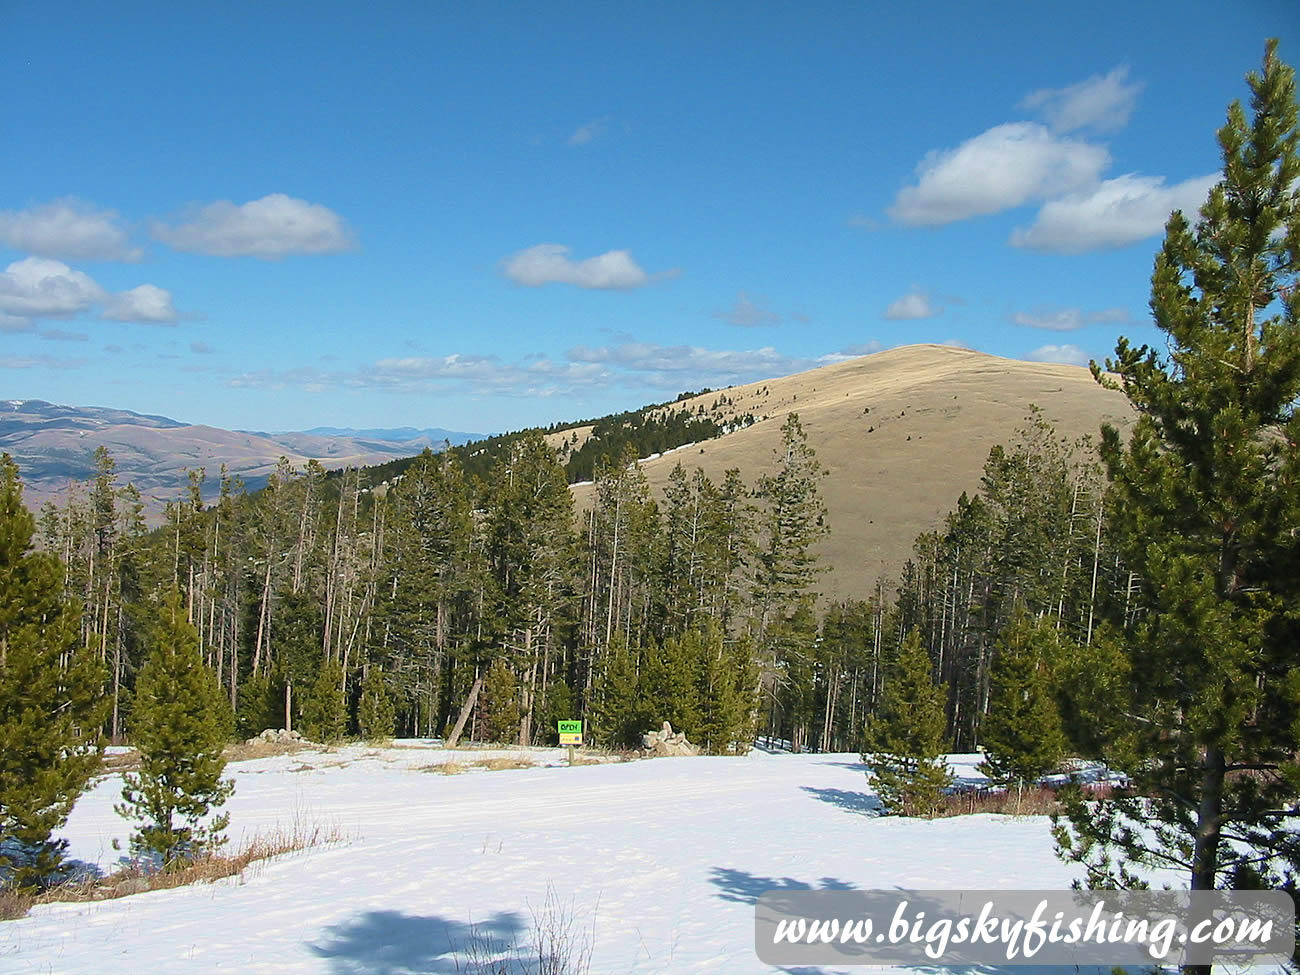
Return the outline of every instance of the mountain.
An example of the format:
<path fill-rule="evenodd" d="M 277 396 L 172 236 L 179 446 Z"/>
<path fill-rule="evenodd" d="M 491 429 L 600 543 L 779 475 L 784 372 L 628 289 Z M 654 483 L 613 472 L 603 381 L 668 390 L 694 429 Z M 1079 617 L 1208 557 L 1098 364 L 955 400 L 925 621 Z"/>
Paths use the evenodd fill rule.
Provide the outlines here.
<path fill-rule="evenodd" d="M 419 429 L 407 426 L 395 428 L 374 428 L 362 429 L 327 427 L 314 427 L 304 432 L 308 434 L 320 436 L 346 437 L 356 439 L 402 443 L 419 442 L 423 446 L 436 446 L 446 443 L 456 446 L 484 438 L 490 434 L 470 433 L 434 428 Z"/>
<path fill-rule="evenodd" d="M 228 430 L 112 408 L 63 406 L 39 400 L 0 400 L 0 450 L 11 454 L 19 464 L 29 507 L 65 497 L 69 482 L 94 478 L 93 452 L 101 445 L 107 448 L 116 462 L 120 483 L 134 482 L 154 514 L 168 501 L 177 498 L 186 484 L 185 468 L 205 468 L 209 477 L 205 496 L 210 497 L 217 491 L 217 476 L 223 463 L 253 489 L 263 485 L 282 455 L 298 468 L 314 458 L 328 468 L 373 465 L 415 453 L 432 444 L 419 437 L 397 442 L 363 434 L 381 431 L 359 431 L 356 436 L 330 433 L 324 430 L 270 434 Z"/>
<path fill-rule="evenodd" d="M 796 412 L 826 474 L 822 485 L 831 531 L 818 550 L 828 570 L 819 585 L 827 598 L 867 597 L 879 577 L 896 582 L 918 533 L 938 529 L 962 492 L 976 493 L 990 447 L 1015 442 L 1033 405 L 1065 437 L 1097 436 L 1103 420 L 1124 428 L 1134 417 L 1123 394 L 1098 386 L 1086 368 L 1006 359 L 949 346 L 917 345 L 890 350 L 793 375 L 705 393 L 659 409 L 688 409 L 726 426 L 752 415 L 754 422 L 712 440 L 670 451 L 641 464 L 658 498 L 678 461 L 689 471 L 700 466 L 717 483 L 728 468 L 738 468 L 748 485 L 771 468 L 786 414 Z M 591 505 L 593 486 L 579 483 L 572 488 L 580 508 Z M 571 433 L 551 437 L 558 446 L 573 440 Z"/>

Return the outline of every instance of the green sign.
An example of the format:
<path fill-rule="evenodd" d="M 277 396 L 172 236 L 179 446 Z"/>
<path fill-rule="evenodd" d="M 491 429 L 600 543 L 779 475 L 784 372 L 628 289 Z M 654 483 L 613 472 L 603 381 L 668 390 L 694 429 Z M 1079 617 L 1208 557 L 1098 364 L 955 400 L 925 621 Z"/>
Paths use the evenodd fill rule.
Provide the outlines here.
<path fill-rule="evenodd" d="M 557 722 L 557 729 L 560 734 L 581 734 L 583 729 L 583 722 L 580 720 L 561 720 Z"/>

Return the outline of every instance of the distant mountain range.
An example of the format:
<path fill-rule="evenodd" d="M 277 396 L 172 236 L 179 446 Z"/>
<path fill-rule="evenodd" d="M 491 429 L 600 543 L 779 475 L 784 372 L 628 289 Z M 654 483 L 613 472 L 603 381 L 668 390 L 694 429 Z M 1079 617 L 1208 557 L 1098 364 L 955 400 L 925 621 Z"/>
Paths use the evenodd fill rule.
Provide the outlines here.
<path fill-rule="evenodd" d="M 458 444 L 481 438 L 479 434 L 433 429 L 354 430 L 323 427 L 301 432 L 267 433 L 227 430 L 113 408 L 64 406 L 40 400 L 0 400 L 0 451 L 10 453 L 19 464 L 30 508 L 66 496 L 70 483 L 94 477 L 94 451 L 102 444 L 116 460 L 120 483 L 134 482 L 154 512 L 179 495 L 186 483 L 185 469 L 205 468 L 209 478 L 207 496 L 215 494 L 221 464 L 253 488 L 262 486 L 282 455 L 298 468 L 314 458 L 327 468 L 372 465 L 417 453 L 427 446 L 436 449 L 447 442 Z"/>

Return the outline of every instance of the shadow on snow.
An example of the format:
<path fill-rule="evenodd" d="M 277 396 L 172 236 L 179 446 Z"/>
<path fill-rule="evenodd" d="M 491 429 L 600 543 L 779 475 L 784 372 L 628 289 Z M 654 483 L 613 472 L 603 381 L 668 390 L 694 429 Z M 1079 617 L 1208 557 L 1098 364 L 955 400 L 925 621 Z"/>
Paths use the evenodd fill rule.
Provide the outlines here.
<path fill-rule="evenodd" d="M 484 922 L 466 923 L 435 916 L 417 916 L 391 910 L 367 911 L 327 929 L 319 942 L 307 946 L 314 955 L 329 961 L 331 975 L 462 975 L 479 970 L 533 973 L 537 964 L 521 957 L 529 948 L 520 943 L 529 928 L 520 916 L 512 912 L 497 913 Z"/>

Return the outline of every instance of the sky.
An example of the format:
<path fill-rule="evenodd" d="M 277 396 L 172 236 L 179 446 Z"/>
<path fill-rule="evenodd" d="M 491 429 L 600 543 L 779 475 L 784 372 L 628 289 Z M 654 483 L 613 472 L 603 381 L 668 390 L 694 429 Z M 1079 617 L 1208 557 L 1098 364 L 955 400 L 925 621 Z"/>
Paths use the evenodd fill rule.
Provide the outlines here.
<path fill-rule="evenodd" d="M 678 393 L 778 376 L 905 344 L 950 343 L 1009 358 L 1074 363 L 1106 357 L 1119 335 L 1158 344 L 1147 307 L 1152 260 L 1171 209 L 1197 210 L 1222 165 L 1214 134 L 1274 35 L 1288 64 L 1300 63 L 1300 8 L 1291 0 L 1038 3 L 516 2 L 37 2 L 0 0 L 0 88 L 8 92 L 0 134 L 0 398 L 115 407 L 241 430 L 414 426 L 488 433 L 593 416 L 675 398 Z"/>

